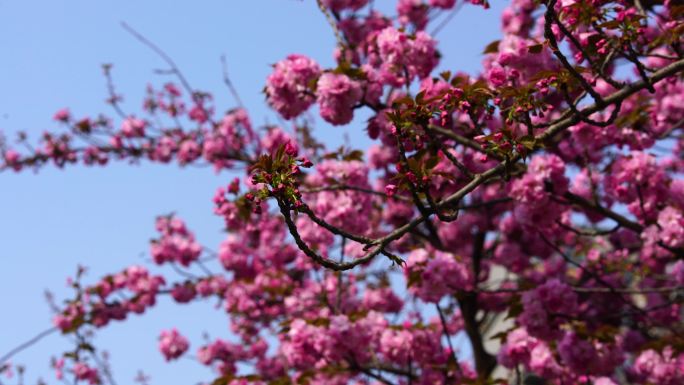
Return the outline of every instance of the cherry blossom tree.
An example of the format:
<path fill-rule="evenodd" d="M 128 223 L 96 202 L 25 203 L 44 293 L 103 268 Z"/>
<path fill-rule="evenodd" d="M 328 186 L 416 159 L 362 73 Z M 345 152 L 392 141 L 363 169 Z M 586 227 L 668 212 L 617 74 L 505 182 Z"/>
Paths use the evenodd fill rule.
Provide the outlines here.
<path fill-rule="evenodd" d="M 674 385 L 684 383 L 684 214 L 684 5 L 679 0 L 513 0 L 501 15 L 502 38 L 485 47 L 481 73 L 474 77 L 455 70 L 435 74 L 434 68 L 460 37 L 441 45 L 427 30 L 459 7 L 489 7 L 487 0 L 456 4 L 456 0 L 398 0 L 395 15 L 381 14 L 369 0 L 319 0 L 317 4 L 336 38 L 335 68 L 324 68 L 306 54 L 291 54 L 275 64 L 263 87 L 266 101 L 286 122 L 282 126 L 254 127 L 246 110 L 239 106 L 220 114 L 210 94 L 193 88 L 170 58 L 144 36 L 131 32 L 165 59 L 177 81 L 147 90 L 141 114 L 124 112 L 105 66 L 114 116 L 75 117 L 65 108 L 53 117 L 63 128 L 34 141 L 26 136 L 1 142 L 0 171 L 25 172 L 51 166 L 105 166 L 112 162 L 212 165 L 218 174 L 214 213 L 225 220 L 226 239 L 219 245 L 201 245 L 180 217 L 165 214 L 156 219 L 157 236 L 148 247 L 153 266 L 134 265 L 91 282 L 80 267 L 71 281 L 74 296 L 56 301 L 53 326 L 76 343 L 52 359 L 57 378 L 72 383 L 113 384 L 112 372 L 91 340 L 98 330 L 149 310 L 163 295 L 180 304 L 218 297 L 222 305 L 217 311 L 229 319 L 233 336 L 202 342 L 187 339 L 179 329 L 159 330 L 159 351 L 168 362 L 193 352 L 198 363 L 215 369 L 215 378 L 202 379 L 215 385 L 274 384 L 613 384 Z M 328 148 L 314 137 L 304 114 L 314 106 L 330 126 L 353 124 L 359 137 L 368 136 L 375 143 L 369 148 Z M 455 336 L 466 336 L 472 356 L 458 357 Z M 360 109 L 372 113 L 364 128 L 353 117 Z M 155 265 L 172 265 L 177 275 L 155 274 Z M 9 370 L 10 353 L 0 359 L 0 370 Z"/>

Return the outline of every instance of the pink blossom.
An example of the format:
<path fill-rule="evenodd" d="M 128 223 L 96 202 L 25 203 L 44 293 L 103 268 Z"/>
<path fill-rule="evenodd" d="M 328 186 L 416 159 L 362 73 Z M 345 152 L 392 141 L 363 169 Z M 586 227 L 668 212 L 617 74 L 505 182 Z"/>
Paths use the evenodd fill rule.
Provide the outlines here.
<path fill-rule="evenodd" d="M 552 352 L 547 345 L 543 343 L 540 343 L 534 347 L 530 353 L 529 367 L 534 373 L 546 378 L 556 378 L 562 372 L 562 368 L 556 360 Z"/>
<path fill-rule="evenodd" d="M 336 12 L 339 12 L 347 9 L 352 10 L 357 10 L 365 6 L 368 2 L 368 0 L 322 0 L 322 3 L 327 7 L 331 9 Z"/>
<path fill-rule="evenodd" d="M 564 318 L 558 316 L 574 314 L 577 309 L 577 296 L 567 284 L 563 283 L 557 279 L 552 279 L 532 290 L 525 292 L 522 297 L 523 312 L 518 320 L 523 324 L 530 335 L 545 340 L 552 339 L 560 334 L 558 326 L 564 322 Z"/>
<path fill-rule="evenodd" d="M 383 62 L 382 67 L 387 81 L 394 84 L 399 85 L 409 82 L 415 77 L 424 78 L 428 77 L 433 68 L 437 65 L 438 59 L 436 55 L 435 41 L 426 33 L 421 31 L 417 32 L 415 36 L 411 37 L 404 33 L 399 31 L 392 27 L 389 27 L 382 30 L 377 37 L 377 44 L 379 51 L 379 55 Z M 408 73 L 408 79 L 404 79 L 404 68 Z"/>
<path fill-rule="evenodd" d="M 495 87 L 501 86 L 505 84 L 507 80 L 506 71 L 500 67 L 492 67 L 488 74 L 488 79 L 491 84 Z"/>
<path fill-rule="evenodd" d="M 162 331 L 159 340 L 159 348 L 167 361 L 174 360 L 178 358 L 187 351 L 189 347 L 189 343 L 187 339 L 178 333 L 178 332 L 174 327 L 174 329 Z"/>
<path fill-rule="evenodd" d="M 450 9 L 453 8 L 456 3 L 456 0 L 429 0 L 429 5 L 438 8 L 446 9 Z"/>
<path fill-rule="evenodd" d="M 53 117 L 54 120 L 64 122 L 68 122 L 71 118 L 71 114 L 69 110 L 70 109 L 64 108 L 56 112 Z"/>
<path fill-rule="evenodd" d="M 151 253 L 154 260 L 157 264 L 169 262 L 177 262 L 184 266 L 188 266 L 200 256 L 202 250 L 201 246 L 196 241 L 193 233 L 188 230 L 182 220 L 172 217 L 159 217 L 157 220 L 157 229 L 161 234 L 161 238 L 152 241 L 151 248 Z"/>
<path fill-rule="evenodd" d="M 558 346 L 558 352 L 564 364 L 567 365 L 570 370 L 578 374 L 583 374 L 592 373 L 592 369 L 598 358 L 597 353 L 593 345 L 589 342 L 580 338 L 575 332 L 569 332 L 564 335 Z"/>
<path fill-rule="evenodd" d="M 410 253 L 407 262 L 407 266 L 405 270 L 405 274 L 411 283 L 415 278 L 418 281 L 410 284 L 410 289 L 420 298 L 425 301 L 432 302 L 438 302 L 443 296 L 448 294 L 457 290 L 462 290 L 472 286 L 472 279 L 471 274 L 465 263 L 456 256 L 452 254 L 439 251 L 432 253 L 424 249 L 419 249 Z"/>
<path fill-rule="evenodd" d="M 329 73 L 325 73 L 318 79 L 317 90 L 317 102 L 319 103 L 321 115 L 325 120 L 335 125 L 341 125 L 349 123 L 353 117 L 353 110 L 355 106 L 361 99 L 363 93 L 361 87 L 357 81 L 351 79 L 345 75 Z"/>
<path fill-rule="evenodd" d="M 664 243 L 670 247 L 676 248 L 684 245 L 684 217 L 681 211 L 671 206 L 668 206 L 659 213 L 658 216 L 657 222 L 659 226 L 659 237 Z"/>
<path fill-rule="evenodd" d="M 21 159 L 21 155 L 17 152 L 13 150 L 9 149 L 4 152 L 4 154 L 5 162 L 7 166 L 12 168 L 15 171 L 20 171 L 22 167 L 21 162 L 20 164 Z"/>
<path fill-rule="evenodd" d="M 100 380 L 99 375 L 97 368 L 93 368 L 82 362 L 78 362 L 73 365 L 72 370 L 74 375 L 77 380 L 86 381 L 91 385 L 100 384 Z"/>
<path fill-rule="evenodd" d="M 122 122 L 121 129 L 121 133 L 125 138 L 145 137 L 145 128 L 147 124 L 144 120 L 133 117 L 129 117 Z"/>
<path fill-rule="evenodd" d="M 684 358 L 680 355 L 676 355 L 670 347 L 666 347 L 661 353 L 651 349 L 643 351 L 636 359 L 634 363 L 634 372 L 644 382 L 649 383 L 667 385 L 674 385 L 681 384 L 684 380 Z"/>
<path fill-rule="evenodd" d="M 311 83 L 317 79 L 321 70 L 317 63 L 305 56 L 292 54 L 288 56 L 286 59 L 275 64 L 273 72 L 268 76 L 265 90 L 268 103 L 286 119 L 294 118 L 306 110 L 314 101 L 314 97 L 311 93 Z"/>
<path fill-rule="evenodd" d="M 513 368 L 517 365 L 522 364 L 527 364 L 530 360 L 530 355 L 532 350 L 538 343 L 537 339 L 530 336 L 524 328 L 517 328 L 509 333 L 506 338 L 506 341 L 499 352 L 498 357 L 498 362 L 508 368 Z"/>
<path fill-rule="evenodd" d="M 428 21 L 428 6 L 421 0 L 399 0 L 397 4 L 397 10 L 401 23 L 405 25 L 411 23 L 419 30 L 423 30 L 426 26 Z"/>

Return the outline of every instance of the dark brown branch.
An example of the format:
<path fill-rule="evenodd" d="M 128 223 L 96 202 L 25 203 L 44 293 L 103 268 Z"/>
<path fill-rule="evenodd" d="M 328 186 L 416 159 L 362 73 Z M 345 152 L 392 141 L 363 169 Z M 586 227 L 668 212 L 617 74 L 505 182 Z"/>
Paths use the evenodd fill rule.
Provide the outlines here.
<path fill-rule="evenodd" d="M 577 50 L 581 52 L 584 59 L 586 59 L 590 66 L 595 70 L 596 70 L 599 77 L 615 88 L 618 89 L 622 87 L 623 85 L 608 76 L 605 75 L 604 71 L 607 61 L 606 61 L 599 66 L 593 60 L 589 54 L 585 51 L 583 46 L 571 32 L 567 28 L 559 19 L 558 16 L 551 7 L 551 16 L 561 32 L 570 40 Z"/>
<path fill-rule="evenodd" d="M 621 226 L 639 233 L 644 229 L 642 225 L 627 218 L 613 211 L 570 192 L 566 192 L 563 196 L 569 201 L 579 206 L 593 211 L 613 220 Z"/>
<path fill-rule="evenodd" d="M 361 192 L 386 198 L 387 194 L 384 192 L 374 190 L 355 186 L 347 185 L 332 185 L 328 186 L 323 186 L 319 187 L 299 189 L 303 193 L 316 193 L 324 191 L 343 191 L 348 190 Z M 394 195 L 393 199 L 404 200 L 402 201 L 412 202 L 412 200 L 406 197 L 402 196 L 398 196 Z"/>
<path fill-rule="evenodd" d="M 373 250 L 363 257 L 354 260 L 350 262 L 337 262 L 328 258 L 319 255 L 314 251 L 302 240 L 297 228 L 290 215 L 290 209 L 287 204 L 287 203 L 276 197 L 282 215 L 285 219 L 286 224 L 290 233 L 293 237 L 297 245 L 308 257 L 321 266 L 337 271 L 348 270 L 360 265 L 371 261 L 380 253 L 386 244 L 382 244 L 374 247 Z"/>
<path fill-rule="evenodd" d="M 439 315 L 443 333 L 444 336 L 447 341 L 450 351 L 451 349 L 451 354 L 449 359 L 453 362 L 459 373 L 462 373 L 462 369 L 460 365 L 456 356 L 455 350 L 451 340 L 451 336 L 449 334 L 447 325 L 445 317 L 442 310 L 440 306 L 436 303 L 435 305 Z"/>
<path fill-rule="evenodd" d="M 488 378 L 497 365 L 496 358 L 485 349 L 482 335 L 479 324 L 477 320 L 477 316 L 479 309 L 478 300 L 478 296 L 476 292 L 461 292 L 456 295 L 464 322 L 464 327 L 467 335 L 471 343 L 478 378 L 482 381 Z M 473 278 L 476 283 L 479 276 L 483 254 L 486 233 L 482 231 L 477 234 L 474 240 L 473 247 L 472 260 Z"/>
<path fill-rule="evenodd" d="M 473 140 L 455 133 L 452 131 L 438 126 L 432 125 L 428 125 L 427 128 L 428 132 L 431 131 L 438 133 L 447 137 L 453 140 L 457 143 L 474 150 L 483 153 L 487 153 L 485 149 L 481 147 L 479 143 Z M 490 156 L 498 160 L 502 160 L 495 154 Z"/>
<path fill-rule="evenodd" d="M 278 200 L 279 205 L 290 231 L 298 245 L 302 248 L 304 252 L 316 262 L 320 261 L 323 266 L 336 270 L 347 270 L 361 264 L 369 262 L 376 256 L 388 245 L 414 229 L 428 218 L 432 213 L 416 217 L 383 237 L 373 240 L 365 246 L 367 250 L 373 247 L 372 251 L 364 257 L 345 264 L 340 264 L 319 256 L 314 251 L 310 250 L 297 234 L 297 229 L 290 216 L 290 210 L 284 202 Z M 504 173 L 508 167 L 504 162 L 482 173 L 475 175 L 473 179 L 459 190 L 434 205 L 436 209 L 440 209 L 450 207 L 459 202 L 478 187 L 491 179 Z M 605 98 L 604 105 L 592 104 L 581 110 L 580 113 L 588 116 L 603 109 L 607 105 L 619 103 L 648 86 L 643 79 L 626 86 Z M 553 122 L 542 134 L 536 136 L 535 139 L 539 144 L 553 139 L 557 135 L 573 125 L 579 123 L 579 119 L 575 116 L 569 116 Z M 665 67 L 656 72 L 649 78 L 649 82 L 653 84 L 677 73 L 684 70 L 684 60 L 680 60 Z M 520 155 L 516 155 L 510 158 L 509 165 L 522 159 Z M 538 146 L 533 152 L 539 150 Z"/>
<path fill-rule="evenodd" d="M 550 45 L 551 50 L 556 57 L 567 71 L 579 82 L 584 90 L 589 93 L 597 104 L 604 106 L 605 104 L 604 100 L 589 83 L 572 65 L 560 50 L 554 34 L 552 30 L 552 26 L 554 23 L 561 24 L 554 10 L 554 7 L 557 1 L 555 0 L 550 0 L 546 6 L 544 34 Z"/>
<path fill-rule="evenodd" d="M 633 294 L 664 293 L 670 293 L 684 290 L 684 287 L 680 286 L 654 287 L 639 288 L 601 287 L 587 287 L 571 286 L 572 290 L 579 293 L 610 293 Z M 518 293 L 527 291 L 530 289 L 514 288 L 500 288 L 496 289 L 477 289 L 477 293 L 486 293 L 490 294 L 505 293 Z"/>

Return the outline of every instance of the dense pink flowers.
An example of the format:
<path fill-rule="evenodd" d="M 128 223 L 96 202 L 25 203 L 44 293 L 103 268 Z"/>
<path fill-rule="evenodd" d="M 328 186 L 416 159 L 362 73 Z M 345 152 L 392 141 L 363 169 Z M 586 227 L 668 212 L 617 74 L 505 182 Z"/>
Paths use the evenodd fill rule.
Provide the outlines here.
<path fill-rule="evenodd" d="M 155 262 L 159 264 L 172 261 L 177 262 L 184 266 L 187 266 L 198 258 L 202 250 L 201 246 L 196 241 L 192 232 L 187 229 L 183 221 L 174 217 L 158 217 L 156 225 L 157 229 L 162 235 L 160 239 L 152 241 L 151 250 L 151 254 Z"/>
<path fill-rule="evenodd" d="M 359 83 L 342 74 L 325 73 L 319 79 L 317 85 L 317 101 L 319 105 L 321 116 L 327 121 L 335 125 L 341 125 L 349 123 L 353 117 L 353 110 L 357 104 L 361 99 L 363 92 Z"/>
<path fill-rule="evenodd" d="M 71 302 L 58 314 L 53 319 L 53 324 L 65 333 L 79 328 L 87 321 L 96 327 L 106 326 L 112 320 L 124 320 L 131 313 L 142 313 L 151 306 L 155 305 L 157 296 L 161 287 L 165 282 L 162 276 L 152 275 L 143 267 L 134 265 L 117 274 L 105 277 L 95 285 L 83 288 L 87 294 L 82 299 Z M 108 302 L 115 293 L 124 296 L 126 292 L 132 294 L 130 298 L 123 301 L 116 301 Z"/>
<path fill-rule="evenodd" d="M 285 59 L 275 64 L 274 70 L 267 79 L 267 84 L 265 89 L 268 103 L 286 119 L 294 118 L 306 110 L 314 101 L 314 97 L 311 91 L 312 82 L 316 80 L 320 74 L 321 70 L 317 63 L 310 59 L 302 55 L 298 55 L 292 54 Z"/>
<path fill-rule="evenodd" d="M 643 351 L 636 359 L 634 363 L 634 375 L 643 383 L 647 383 L 667 385 L 672 385 L 681 384 L 684 380 L 684 357 L 673 352 L 671 348 L 667 347 L 661 353 L 651 349 Z"/>
<path fill-rule="evenodd" d="M 17 152 L 13 150 L 8 150 L 4 152 L 5 163 L 7 164 L 8 168 L 9 167 L 16 171 L 20 171 L 22 167 L 20 163 L 21 155 Z"/>
<path fill-rule="evenodd" d="M 552 279 L 534 289 L 525 293 L 522 297 L 523 311 L 519 319 L 520 323 L 524 326 L 530 335 L 541 339 L 548 340 L 554 338 L 560 334 L 559 326 L 567 319 L 563 316 L 570 316 L 576 312 L 577 308 L 577 296 L 568 285 L 563 283 L 556 279 Z"/>
<path fill-rule="evenodd" d="M 426 78 L 438 62 L 437 52 L 435 47 L 436 43 L 427 33 L 420 31 L 415 34 L 415 36 L 411 36 L 392 27 L 388 27 L 381 31 L 377 37 L 377 44 L 380 58 L 382 62 L 382 69 L 385 81 L 397 85 L 401 85 L 417 77 L 421 79 Z"/>
<path fill-rule="evenodd" d="M 144 120 L 133 117 L 129 117 L 123 121 L 121 128 L 121 133 L 125 138 L 145 137 L 145 128 L 147 124 Z"/>
<path fill-rule="evenodd" d="M 427 5 L 420 0 L 399 0 L 397 6 L 400 22 L 404 25 L 409 24 L 409 23 L 414 25 L 416 29 L 421 30 L 426 27 L 428 20 L 428 13 L 429 9 Z"/>
<path fill-rule="evenodd" d="M 517 365 L 522 364 L 527 364 L 530 360 L 531 351 L 540 343 L 535 338 L 530 336 L 524 328 L 517 328 L 510 332 L 498 355 L 498 361 L 507 368 L 513 368 Z"/>
<path fill-rule="evenodd" d="M 365 6 L 368 2 L 368 0 L 322 0 L 323 4 L 331 9 L 336 12 L 339 12 L 346 9 L 353 10 L 357 10 Z"/>
<path fill-rule="evenodd" d="M 440 8 L 447 9 L 453 8 L 456 3 L 456 0 L 430 0 L 428 1 L 431 6 Z"/>
<path fill-rule="evenodd" d="M 684 245 L 684 217 L 679 209 L 669 206 L 659 212 L 657 220 L 657 230 L 653 229 L 658 233 L 658 238 L 666 245 L 670 247 L 676 248 Z"/>
<path fill-rule="evenodd" d="M 77 362 L 72 369 L 74 376 L 77 380 L 83 381 L 87 381 L 91 385 L 100 384 L 100 380 L 98 370 L 99 369 L 91 367 L 84 363 Z"/>
<path fill-rule="evenodd" d="M 529 367 L 532 372 L 544 378 L 556 378 L 561 375 L 563 368 L 557 361 L 551 349 L 544 343 L 539 343 L 534 347 L 530 353 Z"/>
<path fill-rule="evenodd" d="M 415 292 L 416 296 L 425 301 L 432 302 L 438 302 L 442 297 L 451 293 L 457 290 L 463 290 L 473 286 L 471 274 L 466 265 L 466 261 L 461 260 L 455 255 L 438 251 L 431 253 L 426 250 L 416 250 L 409 255 L 407 262 L 407 267 L 405 273 L 408 277 L 410 289 Z"/>
<path fill-rule="evenodd" d="M 597 374 L 602 375 L 611 374 L 614 370 L 624 359 L 620 350 L 613 347 L 599 344 L 598 348 L 593 342 L 582 339 L 575 332 L 570 332 L 565 334 L 559 343 L 557 348 L 562 361 L 568 368 L 572 372 L 578 374 Z"/>
<path fill-rule="evenodd" d="M 528 172 L 522 177 L 512 182 L 510 195 L 520 203 L 516 208 L 515 213 L 517 217 L 521 222 L 531 226 L 550 226 L 565 209 L 552 199 L 553 195 L 560 196 L 567 191 L 569 182 L 565 175 L 565 164 L 557 155 L 541 155 L 533 158 L 530 162 Z"/>
<path fill-rule="evenodd" d="M 565 164 L 558 156 L 552 155 L 534 157 L 530 163 L 528 172 L 524 178 L 515 181 L 511 192 L 514 197 L 523 203 L 531 205 L 539 205 L 547 202 L 549 194 L 562 194 L 568 189 L 568 181 L 565 175 Z"/>
<path fill-rule="evenodd" d="M 324 191 L 311 196 L 309 200 L 311 208 L 328 222 L 335 225 L 357 233 L 364 233 L 368 228 L 368 223 L 362 216 L 370 210 L 372 202 L 371 197 L 357 191 Z M 363 162 L 357 161 L 343 161 L 327 160 L 317 165 L 315 174 L 311 174 L 308 178 L 311 185 L 322 185 L 331 180 L 335 180 L 346 185 L 362 188 L 369 188 L 368 177 L 369 170 Z"/>
<path fill-rule="evenodd" d="M 197 353 L 197 358 L 199 362 L 205 365 L 211 365 L 218 361 L 218 371 L 225 374 L 233 374 L 236 370 L 235 363 L 239 360 L 248 357 L 249 353 L 240 345 L 227 342 L 220 339 L 218 339 L 213 342 L 200 348 Z"/>
<path fill-rule="evenodd" d="M 167 361 L 177 359 L 189 349 L 189 343 L 187 339 L 178 333 L 176 329 L 162 331 L 159 340 L 159 349 Z"/>
<path fill-rule="evenodd" d="M 264 90 L 268 105 L 288 122 L 255 126 L 246 109 L 219 104 L 210 93 L 171 83 L 148 87 L 141 112 L 120 112 L 118 120 L 99 115 L 74 116 L 64 108 L 53 117 L 64 132 L 43 134 L 34 142 L 24 135 L 0 137 L 0 170 L 37 170 L 47 165 L 105 165 L 119 160 L 136 164 L 148 162 L 213 168 L 220 179 L 211 203 L 220 224 L 220 238 L 204 247 L 181 219 L 173 215 L 159 217 L 147 261 L 164 276 L 138 265 L 92 280 L 83 267 L 66 283 L 73 294 L 54 304 L 53 324 L 62 334 L 76 337 L 77 344 L 52 361 L 60 379 L 101 384 L 111 373 L 94 359 L 103 356 L 92 339 L 101 328 L 143 313 L 161 301 L 192 311 L 192 303 L 208 302 L 226 318 L 226 328 L 201 343 L 195 358 L 215 374 L 214 384 L 234 385 L 296 383 L 316 385 L 433 385 L 502 383 L 674 385 L 684 383 L 681 333 L 684 272 L 684 161 L 682 56 L 677 33 L 684 25 L 674 3 L 644 4 L 643 11 L 631 3 L 513 0 L 501 14 L 502 36 L 485 47 L 482 70 L 465 72 L 446 66 L 435 72 L 441 56 L 434 36 L 449 19 L 456 0 L 398 0 L 390 6 L 366 0 L 320 0 L 318 6 L 334 29 L 335 47 L 325 69 L 304 55 L 290 55 L 275 65 Z M 168 362 L 189 351 L 190 341 L 173 329 L 160 331 L 158 348 Z M 342 126 L 362 118 L 367 123 L 334 131 L 345 136 L 341 144 L 319 133 L 318 120 L 304 112 L 315 104 L 327 125 Z M 440 48 L 461 47 L 448 38 Z M 396 10 L 396 16 L 381 13 L 385 7 Z"/>
<path fill-rule="evenodd" d="M 53 115 L 53 120 L 64 122 L 68 122 L 71 118 L 71 114 L 69 110 L 70 109 L 64 108 L 59 110 Z"/>

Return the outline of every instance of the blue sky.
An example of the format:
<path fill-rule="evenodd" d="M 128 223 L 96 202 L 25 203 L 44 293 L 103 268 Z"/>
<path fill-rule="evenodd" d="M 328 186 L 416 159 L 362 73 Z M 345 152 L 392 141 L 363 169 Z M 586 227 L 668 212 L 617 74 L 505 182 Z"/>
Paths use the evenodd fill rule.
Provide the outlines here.
<path fill-rule="evenodd" d="M 194 87 L 214 93 L 219 112 L 235 106 L 221 80 L 220 55 L 226 54 L 231 77 L 255 124 L 278 122 L 275 114 L 266 107 L 261 89 L 272 64 L 290 53 L 303 53 L 325 66 L 332 64 L 333 34 L 312 0 L 192 1 L 0 0 L 0 129 L 12 141 L 14 131 L 23 130 L 35 137 L 45 130 L 60 130 L 50 119 L 55 111 L 66 106 L 77 116 L 94 115 L 100 112 L 114 115 L 104 102 L 107 94 L 100 64 L 113 63 L 117 91 L 125 96 L 124 106 L 130 111 L 138 111 L 146 84 L 159 84 L 169 79 L 152 72 L 165 65 L 157 56 L 126 33 L 119 24 L 124 20 L 171 55 Z M 149 239 L 154 236 L 153 217 L 174 211 L 184 218 L 202 243 L 214 248 L 222 240 L 221 220 L 213 215 L 211 198 L 216 188 L 229 182 L 229 175 L 217 175 L 210 169 L 152 165 L 131 166 L 120 163 L 104 168 L 79 167 L 59 170 L 49 167 L 37 173 L 0 174 L 0 259 L 3 272 L 0 287 L 0 355 L 49 326 L 50 313 L 42 292 L 50 288 L 59 299 L 69 294 L 65 287 L 65 278 L 73 274 L 78 263 L 90 267 L 89 281 L 134 263 L 143 263 Z M 114 371 L 120 383 L 129 383 L 139 368 L 152 376 L 152 383 L 193 383 L 211 378 L 209 373 L 188 359 L 167 366 L 156 348 L 159 329 L 177 326 L 197 343 L 205 330 L 214 336 L 228 336 L 227 320 L 208 303 L 191 304 L 183 313 L 176 306 L 163 302 L 150 313 L 105 329 L 96 341 L 111 352 Z M 467 4 L 438 36 L 444 57 L 439 68 L 475 72 L 480 65 L 482 47 L 499 37 L 498 15 L 504 3 L 495 3 L 489 12 Z M 54 384 L 53 374 L 49 369 L 49 356 L 70 347 L 67 340 L 55 334 L 15 357 L 13 362 L 28 365 L 27 384 L 32 384 L 39 375 Z M 359 118 L 346 128 L 318 124 L 314 132 L 331 145 L 347 135 L 352 143 L 362 132 L 364 120 Z M 379 0 L 378 7 L 390 8 L 395 1 Z"/>

